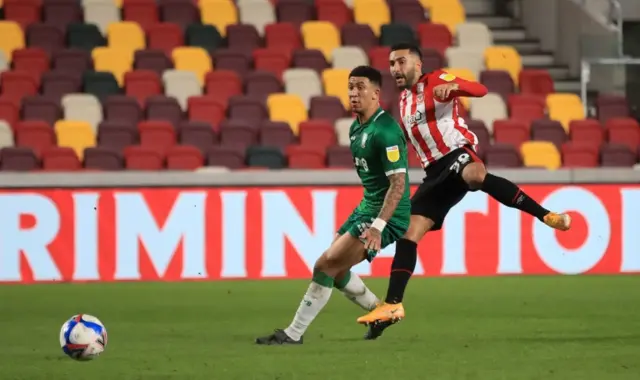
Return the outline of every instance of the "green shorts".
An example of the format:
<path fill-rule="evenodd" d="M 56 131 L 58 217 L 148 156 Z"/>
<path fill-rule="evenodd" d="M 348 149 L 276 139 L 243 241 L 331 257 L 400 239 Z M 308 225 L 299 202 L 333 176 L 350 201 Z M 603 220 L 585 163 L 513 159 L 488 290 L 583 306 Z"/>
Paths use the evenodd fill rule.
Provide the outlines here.
<path fill-rule="evenodd" d="M 355 210 L 341 226 L 337 233 L 341 235 L 348 233 L 358 239 L 367 227 L 368 229 L 377 216 L 377 215 L 372 216 L 372 215 Z M 382 239 L 381 243 L 381 247 L 384 248 L 400 239 L 408 229 L 409 225 L 409 220 L 404 221 L 394 217 L 389 220 L 381 235 Z M 370 263 L 378 252 L 372 251 L 367 251 L 367 259 Z"/>

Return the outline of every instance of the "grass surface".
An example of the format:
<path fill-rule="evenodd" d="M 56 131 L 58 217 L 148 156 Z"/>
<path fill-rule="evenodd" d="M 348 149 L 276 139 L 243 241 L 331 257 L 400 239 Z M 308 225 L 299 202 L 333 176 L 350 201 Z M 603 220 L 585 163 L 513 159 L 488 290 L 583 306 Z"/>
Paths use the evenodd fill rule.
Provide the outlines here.
<path fill-rule="evenodd" d="M 354 322 L 361 312 L 336 290 L 328 305 L 306 334 L 304 346 L 266 347 L 253 345 L 253 338 L 289 324 L 308 283 L 298 281 L 167 283 L 67 284 L 23 286 L 0 286 L 0 379 L 52 380 L 73 378 L 121 380 L 134 379 L 243 379 L 293 379 L 316 380 L 391 378 L 395 379 L 478 380 L 521 380 L 546 379 L 579 380 L 640 379 L 640 277 L 525 277 L 413 279 L 406 300 L 407 319 L 392 327 L 376 342 L 361 341 L 365 329 Z M 63 321 L 75 313 L 91 313 L 106 323 L 110 341 L 103 356 L 92 362 L 76 362 L 64 356 L 58 344 L 58 333 Z M 387 280 L 367 280 L 377 294 L 384 294 Z"/>

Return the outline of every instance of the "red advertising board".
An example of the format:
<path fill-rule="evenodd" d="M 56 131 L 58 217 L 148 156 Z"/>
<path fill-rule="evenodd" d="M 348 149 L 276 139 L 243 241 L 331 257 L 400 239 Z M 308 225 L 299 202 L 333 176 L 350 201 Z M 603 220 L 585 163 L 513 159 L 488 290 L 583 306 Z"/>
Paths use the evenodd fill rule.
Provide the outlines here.
<path fill-rule="evenodd" d="M 0 191 L 0 282 L 83 281 L 214 280 L 232 278 L 307 278 L 315 260 L 330 243 L 336 230 L 357 204 L 362 194 L 359 187 L 271 187 L 267 188 L 163 188 Z M 571 212 L 574 224 L 570 232 L 557 232 L 517 210 L 505 207 L 481 192 L 470 193 L 448 216 L 442 231 L 431 233 L 420 243 L 417 275 L 430 276 L 464 275 L 475 276 L 526 274 L 640 273 L 640 185 L 603 185 L 581 186 L 531 185 L 523 187 L 526 192 L 550 209 Z M 394 245 L 384 249 L 372 264 L 362 263 L 353 269 L 363 276 L 388 276 Z"/>

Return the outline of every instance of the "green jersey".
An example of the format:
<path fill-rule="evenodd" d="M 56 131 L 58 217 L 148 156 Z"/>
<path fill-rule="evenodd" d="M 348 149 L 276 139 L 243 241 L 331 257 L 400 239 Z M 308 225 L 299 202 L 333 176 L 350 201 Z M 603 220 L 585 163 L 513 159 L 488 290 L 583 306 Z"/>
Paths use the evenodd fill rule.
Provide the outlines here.
<path fill-rule="evenodd" d="M 390 184 L 388 176 L 397 173 L 405 173 L 405 187 L 404 194 L 394 213 L 393 218 L 409 219 L 411 210 L 408 171 L 408 160 L 406 139 L 400 127 L 390 114 L 379 108 L 370 119 L 361 124 L 356 119 L 350 128 L 350 147 L 358 175 L 364 188 L 364 197 L 356 210 L 372 215 L 377 215 L 382 206 Z"/>

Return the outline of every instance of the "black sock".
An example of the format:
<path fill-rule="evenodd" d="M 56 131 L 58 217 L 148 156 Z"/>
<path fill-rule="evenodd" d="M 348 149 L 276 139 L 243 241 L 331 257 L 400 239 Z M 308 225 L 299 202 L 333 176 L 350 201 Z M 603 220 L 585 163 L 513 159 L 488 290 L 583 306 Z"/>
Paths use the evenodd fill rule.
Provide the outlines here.
<path fill-rule="evenodd" d="M 388 290 L 385 302 L 394 304 L 402 302 L 406 286 L 415 268 L 417 261 L 417 243 L 403 238 L 397 241 L 396 246 L 396 250 L 392 264 Z"/>
<path fill-rule="evenodd" d="M 550 212 L 531 198 L 512 182 L 504 178 L 493 175 L 488 173 L 485 177 L 481 190 L 494 198 L 503 204 L 509 207 L 516 208 L 529 214 L 537 218 L 542 221 L 545 215 Z"/>

